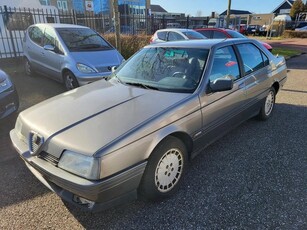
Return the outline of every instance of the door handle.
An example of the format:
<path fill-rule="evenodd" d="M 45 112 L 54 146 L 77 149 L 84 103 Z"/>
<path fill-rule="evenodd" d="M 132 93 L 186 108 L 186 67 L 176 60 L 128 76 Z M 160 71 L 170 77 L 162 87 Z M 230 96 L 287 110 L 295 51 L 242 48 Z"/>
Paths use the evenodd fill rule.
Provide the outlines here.
<path fill-rule="evenodd" d="M 241 89 L 245 88 L 245 83 L 240 83 L 242 84 L 239 84 L 238 88 Z"/>

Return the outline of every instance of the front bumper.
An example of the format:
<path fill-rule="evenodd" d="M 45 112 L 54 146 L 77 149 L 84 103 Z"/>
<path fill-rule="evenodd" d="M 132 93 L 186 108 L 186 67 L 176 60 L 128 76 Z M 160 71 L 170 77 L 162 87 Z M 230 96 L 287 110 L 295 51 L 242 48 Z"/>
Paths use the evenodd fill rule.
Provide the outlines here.
<path fill-rule="evenodd" d="M 21 157 L 25 162 L 27 166 L 36 177 L 47 187 L 52 191 L 58 194 L 63 199 L 85 210 L 92 211 L 104 210 L 117 205 L 129 202 L 137 198 L 137 190 L 146 166 L 147 162 L 142 162 L 130 168 L 118 173 L 115 175 L 105 179 L 94 181 L 88 180 L 77 176 L 59 168 L 42 159 L 31 155 L 26 144 L 20 140 L 14 130 L 11 130 L 10 136 L 15 148 L 19 153 Z M 85 199 L 89 202 L 81 202 L 79 201 Z"/>
<path fill-rule="evenodd" d="M 81 86 L 91 83 L 95 81 L 100 80 L 104 78 L 106 78 L 110 75 L 111 75 L 112 72 L 105 72 L 101 73 L 97 73 L 89 75 L 83 74 L 79 74 L 81 73 L 77 74 L 75 72 L 75 75 L 77 79 L 80 86 Z"/>
<path fill-rule="evenodd" d="M 8 116 L 18 110 L 19 105 L 19 101 L 17 93 L 14 87 L 11 87 L 11 88 L 1 93 L 0 94 L 0 119 L 1 119 Z"/>

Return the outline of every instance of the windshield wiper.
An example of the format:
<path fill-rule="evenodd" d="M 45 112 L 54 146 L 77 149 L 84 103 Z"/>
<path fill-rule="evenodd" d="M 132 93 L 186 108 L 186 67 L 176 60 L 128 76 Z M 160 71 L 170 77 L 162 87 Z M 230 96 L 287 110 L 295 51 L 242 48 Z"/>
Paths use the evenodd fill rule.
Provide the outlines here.
<path fill-rule="evenodd" d="M 134 86 L 139 87 L 146 89 L 157 90 L 159 90 L 159 88 L 149 85 L 148 85 L 141 83 L 127 82 L 122 83 L 125 84 Z"/>

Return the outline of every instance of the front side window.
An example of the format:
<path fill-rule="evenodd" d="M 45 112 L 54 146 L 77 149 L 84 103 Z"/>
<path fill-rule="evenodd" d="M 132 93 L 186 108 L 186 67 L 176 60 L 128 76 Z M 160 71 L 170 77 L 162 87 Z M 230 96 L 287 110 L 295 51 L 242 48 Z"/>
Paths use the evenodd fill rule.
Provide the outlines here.
<path fill-rule="evenodd" d="M 197 87 L 201 79 L 202 73 L 208 56 L 209 50 L 206 49 L 186 48 L 154 47 L 149 48 L 144 48 L 136 54 L 113 74 L 113 78 L 118 78 L 124 84 L 139 86 L 140 87 L 154 89 L 164 91 L 188 93 L 192 93 Z"/>
<path fill-rule="evenodd" d="M 265 66 L 265 63 L 268 64 L 268 59 L 266 60 L 263 59 L 263 56 L 266 57 L 257 47 L 250 43 L 245 43 L 247 44 L 243 44 L 237 45 L 240 55 L 241 55 L 244 67 L 245 75 L 249 74 L 260 69 Z"/>
<path fill-rule="evenodd" d="M 44 34 L 44 39 L 43 43 L 44 47 L 46 45 L 50 45 L 54 46 L 56 54 L 57 53 L 63 53 L 63 51 L 59 44 L 56 34 L 53 29 L 49 28 L 46 28 Z"/>
<path fill-rule="evenodd" d="M 208 30 L 200 30 L 202 31 L 197 31 L 200 33 L 206 37 L 209 38 L 213 37 L 212 36 L 212 31 Z"/>
<path fill-rule="evenodd" d="M 238 61 L 233 48 L 232 46 L 228 46 L 216 50 L 216 51 L 213 57 L 213 63 L 210 75 L 209 77 L 209 81 L 212 82 L 216 80 L 216 79 L 225 78 L 236 80 L 240 78 L 240 73 L 239 68 Z"/>
<path fill-rule="evenodd" d="M 95 32 L 92 30 L 88 28 L 58 28 L 57 30 L 60 36 L 69 50 L 69 51 L 73 52 L 90 51 L 106 50 L 113 49 L 104 39 Z"/>

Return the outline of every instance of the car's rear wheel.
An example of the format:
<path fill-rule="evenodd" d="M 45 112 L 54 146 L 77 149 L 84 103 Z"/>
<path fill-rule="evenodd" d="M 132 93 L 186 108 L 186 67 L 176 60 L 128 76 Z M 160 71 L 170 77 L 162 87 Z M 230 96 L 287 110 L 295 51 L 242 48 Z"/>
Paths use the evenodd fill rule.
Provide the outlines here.
<path fill-rule="evenodd" d="M 140 185 L 139 191 L 142 196 L 147 199 L 152 200 L 156 200 L 162 198 L 167 197 L 174 193 L 178 188 L 181 181 L 182 176 L 186 169 L 188 161 L 187 152 L 185 145 L 177 138 L 170 136 L 165 139 L 157 146 L 153 152 L 150 157 Z"/>
<path fill-rule="evenodd" d="M 27 76 L 32 76 L 34 72 L 32 66 L 30 62 L 27 58 L 24 58 L 24 69 Z"/>
<path fill-rule="evenodd" d="M 267 96 L 263 102 L 262 106 L 261 107 L 260 111 L 258 115 L 258 118 L 261 120 L 267 120 L 272 114 L 272 112 L 274 108 L 275 104 L 276 92 L 274 88 L 275 87 L 271 87 Z"/>
<path fill-rule="evenodd" d="M 64 84 L 67 90 L 69 90 L 79 87 L 79 84 L 76 78 L 72 72 L 68 71 L 66 71 L 65 73 L 64 71 L 63 78 Z"/>

